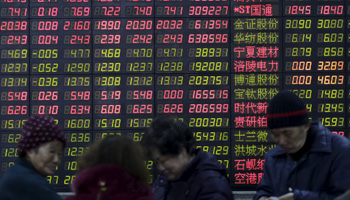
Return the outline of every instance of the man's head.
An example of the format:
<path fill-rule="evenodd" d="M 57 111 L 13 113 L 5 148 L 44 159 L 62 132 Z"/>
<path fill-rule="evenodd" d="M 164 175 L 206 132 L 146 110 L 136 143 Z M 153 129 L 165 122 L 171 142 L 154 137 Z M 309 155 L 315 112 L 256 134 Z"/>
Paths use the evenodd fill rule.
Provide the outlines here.
<path fill-rule="evenodd" d="M 55 122 L 53 118 L 45 115 L 36 115 L 32 116 L 24 123 L 20 139 L 18 145 L 18 153 L 20 157 L 24 157 L 31 162 L 34 167 L 41 175 L 45 176 L 53 174 L 57 167 L 61 161 L 62 151 L 66 143 L 63 133 L 59 125 Z"/>
<path fill-rule="evenodd" d="M 149 130 L 147 131 L 142 140 L 143 144 L 154 161 L 158 169 L 171 181 L 179 179 L 189 163 L 191 161 L 192 157 L 194 139 L 193 138 L 193 134 L 188 127 L 183 122 L 176 121 L 172 118 L 158 118 L 153 121 Z"/>
<path fill-rule="evenodd" d="M 288 153 L 295 153 L 301 149 L 304 146 L 310 125 L 309 126 L 308 112 L 306 108 L 305 104 L 298 96 L 291 92 L 286 90 L 282 90 L 271 101 L 267 109 L 267 125 L 270 130 L 271 136 L 274 141 L 285 151 Z"/>

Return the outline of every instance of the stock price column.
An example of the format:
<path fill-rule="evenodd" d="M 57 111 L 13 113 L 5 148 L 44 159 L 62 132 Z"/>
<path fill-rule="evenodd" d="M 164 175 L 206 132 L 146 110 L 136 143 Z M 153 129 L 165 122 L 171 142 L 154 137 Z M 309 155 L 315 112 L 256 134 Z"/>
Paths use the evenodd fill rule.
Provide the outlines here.
<path fill-rule="evenodd" d="M 154 4 L 153 0 L 133 0 L 126 8 L 126 12 L 125 14 L 127 18 L 125 25 L 123 27 L 123 33 L 124 39 L 122 40 L 127 48 L 123 49 L 123 57 L 127 59 L 126 66 L 126 70 L 127 75 L 123 77 L 123 82 L 122 84 L 126 90 L 123 91 L 123 99 L 124 113 L 122 114 L 124 121 L 123 126 L 130 130 L 126 132 L 126 135 L 135 141 L 141 141 L 143 132 L 140 129 L 144 130 L 149 127 L 155 113 L 154 94 L 154 87 L 155 77 L 153 73 L 154 71 L 154 24 L 154 20 L 150 17 L 154 17 Z M 131 130 L 133 129 L 138 129 L 140 130 Z"/>
<path fill-rule="evenodd" d="M 156 18 L 154 22 L 155 30 L 155 58 L 156 72 L 160 74 L 161 73 L 180 73 L 184 71 L 184 62 L 183 62 L 185 55 L 185 46 L 186 44 L 184 36 L 185 30 L 185 24 L 186 20 L 182 17 L 185 15 L 184 8 L 184 4 L 183 0 L 166 1 L 162 0 L 156 0 L 155 5 L 155 16 Z M 164 113 L 160 107 L 158 113 Z M 159 82 L 159 78 L 158 77 L 156 82 Z M 159 84 L 157 83 L 157 87 Z"/>
<path fill-rule="evenodd" d="M 29 69 L 28 65 L 29 59 L 29 52 L 28 54 L 29 43 L 28 8 L 28 0 L 1 0 L 0 5 L 0 85 L 1 104 L 0 107 L 1 110 L 0 119 L 1 126 L 0 131 L 1 145 L 0 177 L 2 177 L 9 167 L 13 165 L 16 157 L 18 156 L 17 151 L 17 144 L 20 138 L 20 134 L 19 132 L 24 122 L 29 116 L 29 77 Z"/>
<path fill-rule="evenodd" d="M 29 116 L 29 97 L 28 76 L 8 75 L 0 75 L 1 87 L 0 85 L 1 97 L 1 112 L 0 116 L 1 124 L 1 130 L 0 134 L 1 142 L 1 159 L 0 165 L 1 167 L 0 176 L 1 178 L 8 168 L 12 165 L 16 157 L 18 156 L 17 151 L 17 143 L 20 138 L 20 129 L 22 128 L 23 124 Z"/>
<path fill-rule="evenodd" d="M 20 129 L 22 128 L 23 124 L 29 116 L 29 85 L 28 87 L 29 77 L 26 75 L 8 75 L 0 75 L 1 87 L 0 85 L 1 97 L 1 112 L 0 116 L 1 124 L 1 130 L 0 134 L 1 142 L 0 141 L 1 158 L 0 167 L 1 165 L 0 177 L 2 177 L 9 167 L 13 165 L 16 157 L 18 157 L 17 150 L 17 144 L 20 138 Z M 5 63 L 9 65 L 9 66 L 2 64 L 3 69 L 9 70 L 19 69 L 23 69 L 11 63 Z"/>
<path fill-rule="evenodd" d="M 29 41 L 28 12 L 28 0 L 1 0 L 0 3 L 0 51 L 1 67 L 1 71 L 0 75 L 11 74 L 28 74 L 28 66 L 29 58 L 28 53 Z"/>
<path fill-rule="evenodd" d="M 59 50 L 62 57 L 63 53 L 64 63 L 59 64 L 60 71 L 63 69 L 63 74 L 90 74 L 92 71 L 91 67 L 92 60 L 91 56 L 92 42 L 91 34 L 92 28 L 91 20 L 85 19 L 91 17 L 91 4 L 90 0 L 63 0 L 63 8 L 59 8 L 59 11 L 63 12 L 63 15 L 59 22 L 60 23 L 59 30 L 60 35 L 59 36 L 61 41 L 58 43 L 62 46 Z"/>
<path fill-rule="evenodd" d="M 105 15 L 105 18 L 101 19 L 93 19 L 93 64 L 94 68 L 93 83 L 93 110 L 94 114 L 93 125 L 93 130 L 121 128 L 122 126 L 122 119 L 121 115 L 122 111 L 122 95 L 125 96 L 124 91 L 122 91 L 122 78 L 121 73 L 125 68 L 125 63 L 122 62 L 123 54 L 121 45 L 122 37 L 122 20 L 117 18 L 115 19 L 109 19 L 108 16 L 120 16 L 120 6 L 110 7 L 115 11 L 109 15 L 100 10 L 107 10 L 108 6 L 94 6 L 94 17 Z M 108 3 L 104 1 L 99 2 L 94 2 L 94 4 L 101 5 Z M 119 5 L 119 0 L 113 3 Z"/>
<path fill-rule="evenodd" d="M 184 81 L 184 72 L 186 71 L 186 67 L 184 63 L 185 53 L 187 43 L 185 38 L 186 28 L 186 19 L 182 17 L 187 14 L 183 9 L 189 4 L 182 0 L 166 1 L 160 0 L 156 0 L 155 5 L 155 14 L 156 18 L 154 22 L 155 30 L 155 64 L 156 80 L 155 85 L 156 109 L 156 116 L 172 115 L 177 117 L 177 120 L 184 121 L 184 116 L 186 112 L 184 106 L 188 92 L 186 88 L 186 84 Z"/>
<path fill-rule="evenodd" d="M 317 120 L 334 132 L 344 136 L 344 129 L 346 125 L 345 111 L 346 103 L 344 100 L 346 90 L 345 89 L 346 78 L 345 73 L 345 48 L 344 43 L 345 27 L 346 21 L 344 17 L 345 7 L 343 2 L 333 1 L 320 1 L 314 2 L 310 1 L 300 2 L 295 6 L 295 2 L 286 1 L 284 4 L 284 33 L 284 47 L 286 65 L 284 69 L 286 73 L 284 76 L 284 88 L 292 91 L 306 102 L 312 120 Z"/>
<path fill-rule="evenodd" d="M 194 135 L 196 148 L 200 148 L 204 151 L 212 153 L 217 158 L 219 162 L 223 164 L 229 174 L 231 174 L 230 165 L 230 146 L 231 136 L 229 131 L 230 121 L 230 107 L 229 94 L 230 76 L 215 73 L 211 75 L 207 74 L 192 74 L 186 75 L 184 80 L 187 86 L 187 94 L 184 106 L 184 120 L 189 123 Z"/>
<path fill-rule="evenodd" d="M 155 5 L 156 9 L 155 30 L 155 64 L 156 80 L 155 84 L 156 110 L 156 116 L 160 116 L 169 115 L 176 116 L 178 121 L 184 121 L 185 112 L 184 103 L 187 99 L 188 92 L 186 83 L 184 81 L 184 73 L 186 69 L 184 62 L 186 56 L 184 52 L 186 48 L 187 43 L 184 36 L 186 32 L 186 19 L 182 17 L 184 14 L 184 4 L 183 0 L 171 1 L 156 0 Z"/>
<path fill-rule="evenodd" d="M 20 134 L 19 132 L 23 124 L 29 116 L 29 75 L 29 66 L 28 68 L 29 56 L 28 50 L 29 44 L 29 28 L 27 19 L 21 19 L 28 17 L 27 10 L 28 4 L 27 0 L 16 1 L 8 0 L 0 1 L 0 18 L 0 65 L 1 69 L 0 74 L 0 87 L 1 103 L 0 107 L 1 111 L 0 117 L 1 127 L 0 129 L 1 147 L 0 177 L 2 177 L 9 167 L 13 165 L 16 157 L 18 156 L 17 151 L 17 144 L 20 138 Z"/>
<path fill-rule="evenodd" d="M 29 97 L 28 88 L 29 75 L 28 77 L 29 69 L 28 65 L 29 59 L 28 46 L 28 37 L 29 33 L 28 20 L 23 20 L 4 19 L 0 21 L 0 38 L 1 42 L 0 49 L 0 59 L 1 61 L 0 65 L 1 69 L 0 74 L 1 88 L 0 92 L 1 96 L 1 114 L 0 118 L 1 124 L 1 130 L 5 131 L 17 129 L 17 130 L 21 128 L 24 121 L 29 115 Z"/>
<path fill-rule="evenodd" d="M 29 92 L 28 60 L 29 62 L 28 53 L 28 20 L 21 20 L 5 19 L 0 21 L 0 34 L 1 42 L 0 49 L 1 55 L 0 59 L 1 61 L 0 65 L 1 69 L 0 74 L 0 83 L 1 107 L 0 105 L 1 112 L 0 116 L 1 128 L 0 127 L 1 148 L 0 177 L 2 177 L 9 167 L 13 165 L 16 157 L 18 156 L 17 151 L 17 143 L 20 138 L 20 133 L 18 133 L 24 123 L 29 116 Z M 5 7 L 5 6 L 0 9 L 2 13 Z M 3 6 L 3 1 L 0 5 Z"/>
<path fill-rule="evenodd" d="M 71 133 L 70 138 L 71 143 L 69 145 L 65 150 L 64 159 L 70 162 L 81 156 L 86 147 L 92 139 L 91 132 L 87 131 L 92 129 L 92 78 L 90 75 L 92 71 L 92 50 L 92 35 L 91 37 L 92 27 L 91 20 L 85 20 L 92 16 L 91 4 L 91 0 L 64 0 L 63 8 L 58 9 L 63 12 L 63 16 L 59 23 L 63 23 L 60 28 L 62 33 L 61 37 L 64 48 L 59 52 L 63 54 L 64 60 L 60 68 L 64 70 L 63 84 L 64 88 L 62 91 L 63 102 L 65 102 L 64 108 L 64 117 L 61 121 L 64 129 L 73 130 L 80 130 L 85 132 L 75 132 Z M 71 171 L 63 178 L 62 176 L 60 183 L 66 186 L 73 181 L 72 175 L 75 172 Z M 64 164 L 63 170 L 74 170 L 73 164 Z"/>
<path fill-rule="evenodd" d="M 281 78 L 282 54 L 281 15 L 281 8 L 277 0 L 257 1 L 239 1 L 233 0 L 233 6 L 231 24 L 231 58 L 232 68 L 231 81 L 231 113 L 232 118 L 231 127 L 232 142 L 231 145 L 232 175 L 231 179 L 233 186 L 242 190 L 254 190 L 262 177 L 262 171 L 266 152 L 276 146 L 267 138 L 266 120 L 265 116 L 268 103 L 272 98 L 281 89 Z"/>
<path fill-rule="evenodd" d="M 92 20 L 93 24 L 93 30 L 92 34 L 93 42 L 93 91 L 93 110 L 94 114 L 93 125 L 93 130 L 120 128 L 122 125 L 121 111 L 122 107 L 122 101 L 121 73 L 125 68 L 125 63 L 122 63 L 123 56 L 121 56 L 122 51 L 121 47 L 122 35 L 122 19 L 117 18 L 120 14 L 121 10 L 119 1 L 113 1 L 114 5 L 119 5 L 114 7 L 108 6 L 101 6 L 111 4 L 106 1 L 94 1 L 94 10 L 93 15 L 95 19 Z M 112 16 L 116 17 L 113 19 L 110 17 Z M 107 13 L 108 9 L 112 11 L 108 12 Z M 97 138 L 101 138 L 99 135 Z"/>
<path fill-rule="evenodd" d="M 76 131 L 64 131 L 65 137 L 67 142 L 63 153 L 62 162 L 58 167 L 58 169 L 55 174 L 47 177 L 48 182 L 55 187 L 56 191 L 61 192 L 70 192 L 69 188 L 73 181 L 77 172 L 77 159 L 84 154 L 83 153 L 89 149 L 89 145 L 93 142 L 93 136 L 91 131 L 78 130 Z"/>
<path fill-rule="evenodd" d="M 13 130 L 22 128 L 22 124 L 29 115 L 29 98 L 28 89 L 29 55 L 28 51 L 29 45 L 29 27 L 27 18 L 28 18 L 28 0 L 1 0 L 0 3 L 0 60 L 1 60 L 0 65 L 1 69 L 0 73 L 1 87 L 0 94 L 1 92 L 1 114 L 0 118 L 1 124 L 1 130 Z"/>

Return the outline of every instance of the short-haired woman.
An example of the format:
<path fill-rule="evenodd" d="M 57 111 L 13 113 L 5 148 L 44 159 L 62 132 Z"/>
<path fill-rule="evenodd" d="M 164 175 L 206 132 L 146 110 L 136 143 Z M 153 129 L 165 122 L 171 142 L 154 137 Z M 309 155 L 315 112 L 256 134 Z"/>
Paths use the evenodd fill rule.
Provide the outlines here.
<path fill-rule="evenodd" d="M 72 187 L 73 190 L 76 194 L 65 199 L 67 200 L 122 200 L 152 200 L 152 194 L 150 186 L 146 183 L 149 177 L 149 173 L 145 165 L 142 149 L 139 145 L 128 138 L 123 136 L 107 136 L 107 137 L 94 143 L 91 147 L 78 161 L 78 168 L 79 172 L 73 182 Z"/>

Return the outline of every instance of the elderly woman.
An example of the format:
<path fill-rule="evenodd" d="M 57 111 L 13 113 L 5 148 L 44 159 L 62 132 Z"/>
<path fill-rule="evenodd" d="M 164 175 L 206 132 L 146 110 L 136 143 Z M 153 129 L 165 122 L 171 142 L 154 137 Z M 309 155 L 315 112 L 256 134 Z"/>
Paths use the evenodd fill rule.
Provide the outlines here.
<path fill-rule="evenodd" d="M 46 176 L 53 175 L 57 167 L 60 163 L 63 149 L 66 143 L 63 132 L 54 120 L 53 118 L 45 115 L 35 115 L 37 116 L 32 116 L 24 123 L 20 140 L 18 144 L 18 153 L 19 157 L 14 164 L 5 174 L 1 180 L 0 185 L 0 200 L 61 200 L 60 196 L 55 192 L 46 179 Z"/>
<path fill-rule="evenodd" d="M 151 189 L 147 182 L 149 175 L 148 171 L 145 166 L 144 159 L 141 147 L 126 137 L 122 136 L 109 136 L 104 139 L 95 142 L 91 147 L 78 161 L 78 167 L 79 171 L 72 185 L 72 189 L 77 195 L 66 198 L 66 200 L 152 200 L 152 194 Z"/>

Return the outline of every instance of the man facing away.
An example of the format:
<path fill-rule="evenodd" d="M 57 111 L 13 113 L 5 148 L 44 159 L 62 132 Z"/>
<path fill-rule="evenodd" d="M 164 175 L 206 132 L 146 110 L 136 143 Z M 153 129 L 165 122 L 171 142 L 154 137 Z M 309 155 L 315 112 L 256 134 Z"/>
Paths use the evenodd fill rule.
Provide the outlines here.
<path fill-rule="evenodd" d="M 264 174 L 258 187 L 254 200 L 329 200 L 333 199 L 345 192 L 350 184 L 350 141 L 346 138 L 332 133 L 324 126 L 319 122 L 309 122 L 308 116 L 308 112 L 304 103 L 300 98 L 290 91 L 281 91 L 272 99 L 267 109 L 267 125 L 270 131 L 270 135 L 273 141 L 277 143 L 277 146 L 266 154 L 264 168 Z"/>

